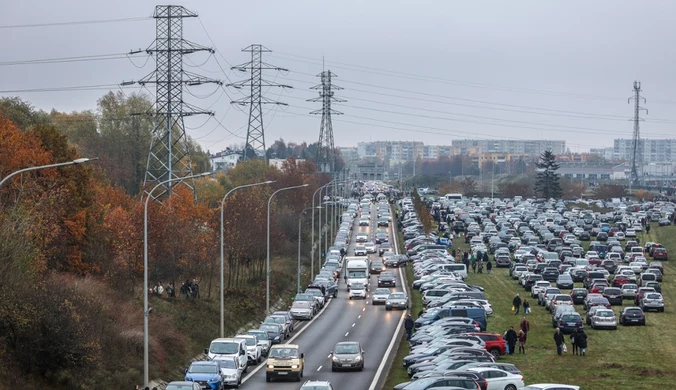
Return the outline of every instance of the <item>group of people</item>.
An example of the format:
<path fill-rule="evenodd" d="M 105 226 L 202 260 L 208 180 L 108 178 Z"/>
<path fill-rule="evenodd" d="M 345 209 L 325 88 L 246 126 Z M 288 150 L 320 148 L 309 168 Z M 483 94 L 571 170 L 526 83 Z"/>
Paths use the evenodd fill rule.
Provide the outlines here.
<path fill-rule="evenodd" d="M 515 351 L 516 344 L 518 341 L 518 352 L 524 354 L 526 353 L 525 349 L 525 345 L 527 340 L 527 336 L 530 329 L 530 324 L 527 318 L 524 315 L 523 319 L 519 325 L 519 330 L 515 332 L 514 325 L 502 335 L 505 340 L 507 349 L 506 354 L 513 355 Z"/>
<path fill-rule="evenodd" d="M 488 253 L 479 251 L 475 254 L 471 254 L 464 250 L 462 257 L 462 263 L 466 266 L 469 271 L 470 267 L 474 273 L 483 273 L 483 268 L 485 263 L 488 274 L 491 274 L 493 264 L 490 262 Z"/>
<path fill-rule="evenodd" d="M 579 329 L 575 328 L 570 336 L 570 340 L 573 351 L 573 355 L 585 356 L 588 343 L 587 340 L 587 336 L 583 329 Z M 565 338 L 563 334 L 560 330 L 560 328 L 556 328 L 556 330 L 553 336 L 556 346 L 558 355 L 561 355 L 565 352 L 567 352 L 567 348 L 565 344 Z"/>
<path fill-rule="evenodd" d="M 154 296 L 160 297 L 160 298 L 164 296 L 165 290 L 167 298 L 175 298 L 175 287 L 174 282 L 169 282 L 165 289 L 162 282 L 158 281 L 156 285 L 149 289 L 149 295 Z M 193 281 L 187 280 L 181 285 L 180 290 L 180 296 L 184 298 L 199 298 L 199 286 L 196 278 L 191 280 Z"/>
<path fill-rule="evenodd" d="M 517 293 L 513 299 L 512 306 L 512 310 L 516 316 L 517 314 L 518 316 L 521 306 L 523 306 L 525 316 L 526 314 L 527 316 L 530 312 L 530 305 L 528 301 L 529 300 L 524 299 L 523 302 L 519 294 Z"/>

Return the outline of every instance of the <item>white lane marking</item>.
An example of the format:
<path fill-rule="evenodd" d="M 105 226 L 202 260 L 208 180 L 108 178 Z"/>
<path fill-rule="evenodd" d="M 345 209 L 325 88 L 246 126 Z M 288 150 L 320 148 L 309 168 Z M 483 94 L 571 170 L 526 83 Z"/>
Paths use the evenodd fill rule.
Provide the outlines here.
<path fill-rule="evenodd" d="M 301 334 L 326 310 L 333 300 L 334 299 L 329 299 L 328 303 L 324 307 L 319 313 L 302 328 L 292 337 L 284 342 L 283 344 L 288 344 L 294 341 Z M 245 383 L 248 380 L 267 364 L 263 363 L 251 371 L 246 377 L 242 379 L 241 383 Z"/>
<path fill-rule="evenodd" d="M 349 333 L 348 331 L 345 335 L 346 338 L 349 334 Z"/>
<path fill-rule="evenodd" d="M 353 323 L 352 326 L 353 327 L 357 324 L 355 323 Z"/>
<path fill-rule="evenodd" d="M 331 354 L 330 353 L 327 357 L 327 358 L 331 358 Z"/>
<path fill-rule="evenodd" d="M 367 308 L 363 308 L 362 311 L 365 311 L 366 309 Z"/>
<path fill-rule="evenodd" d="M 322 367 L 323 366 L 319 366 L 317 370 L 318 371 L 320 371 Z"/>
<path fill-rule="evenodd" d="M 356 318 L 360 319 L 361 317 L 361 315 L 360 315 Z"/>
<path fill-rule="evenodd" d="M 381 375 L 383 374 L 383 371 L 391 353 L 394 347 L 395 343 L 399 342 L 406 311 L 404 311 L 401 316 L 396 330 L 394 336 L 391 341 L 377 370 L 373 380 L 368 390 L 375 390 Z M 401 268 L 397 268 L 402 287 L 405 292 L 408 296 L 406 284 Z M 398 254 L 398 249 L 396 232 L 392 228 L 393 235 L 393 239 L 395 242 L 394 246 L 396 250 L 395 254 Z"/>

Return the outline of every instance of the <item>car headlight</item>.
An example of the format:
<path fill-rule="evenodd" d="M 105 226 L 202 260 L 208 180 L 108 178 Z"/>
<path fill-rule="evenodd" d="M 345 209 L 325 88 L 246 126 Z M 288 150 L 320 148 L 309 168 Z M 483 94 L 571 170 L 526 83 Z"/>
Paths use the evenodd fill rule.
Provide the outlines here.
<path fill-rule="evenodd" d="M 386 301 L 386 305 L 391 305 L 392 303 L 390 301 Z"/>
<path fill-rule="evenodd" d="M 335 356 L 333 356 L 332 360 L 335 362 L 339 362 L 339 358 Z"/>
<path fill-rule="evenodd" d="M 356 356 L 355 361 L 357 362 L 361 361 L 361 356 Z"/>
<path fill-rule="evenodd" d="M 208 382 L 216 382 L 220 381 L 220 379 L 217 375 L 217 377 L 213 377 L 208 380 Z"/>
<path fill-rule="evenodd" d="M 297 369 L 298 367 L 298 365 L 292 365 L 291 368 L 293 369 Z"/>
<path fill-rule="evenodd" d="M 267 368 L 274 369 L 274 365 L 271 364 L 267 366 Z"/>
<path fill-rule="evenodd" d="M 281 336 L 277 336 L 273 339 L 276 341 L 279 341 L 280 337 Z"/>
<path fill-rule="evenodd" d="M 185 382 L 186 381 L 192 382 L 193 381 L 191 377 L 186 376 L 185 378 Z"/>

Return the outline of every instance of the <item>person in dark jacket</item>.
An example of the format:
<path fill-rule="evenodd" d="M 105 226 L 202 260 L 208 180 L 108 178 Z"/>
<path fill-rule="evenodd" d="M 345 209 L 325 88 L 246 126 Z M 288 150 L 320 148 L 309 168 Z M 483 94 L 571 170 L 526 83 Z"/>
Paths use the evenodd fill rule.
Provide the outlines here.
<path fill-rule="evenodd" d="M 560 328 L 557 327 L 555 332 L 553 336 L 556 346 L 558 355 L 562 355 L 563 348 L 564 342 L 564 335 L 560 332 Z"/>
<path fill-rule="evenodd" d="M 515 315 L 519 314 L 519 310 L 522 302 L 520 297 L 518 293 L 517 293 L 513 300 L 514 313 Z"/>
<path fill-rule="evenodd" d="M 405 330 L 406 330 L 407 340 L 411 340 L 412 333 L 414 326 L 414 322 L 410 314 L 407 314 L 406 317 L 404 324 Z"/>
<path fill-rule="evenodd" d="M 570 338 L 572 349 L 573 355 L 578 355 L 578 345 L 576 341 L 576 339 L 578 336 L 578 329 L 576 328 L 574 328 L 572 334 L 571 332 Z"/>
<path fill-rule="evenodd" d="M 505 334 L 504 338 L 507 343 L 509 347 L 509 354 L 513 356 L 517 340 L 517 334 L 512 325 L 510 329 L 505 332 Z"/>
<path fill-rule="evenodd" d="M 577 334 L 575 340 L 577 345 L 579 349 L 579 355 L 584 356 L 585 356 L 587 345 L 587 336 L 583 329 L 580 329 Z"/>
<path fill-rule="evenodd" d="M 484 252 L 483 255 L 483 261 L 487 263 L 489 263 L 490 262 L 489 257 L 487 252 Z"/>
<path fill-rule="evenodd" d="M 490 261 L 486 261 L 486 265 L 487 273 L 490 274 L 491 274 L 492 267 L 492 263 Z"/>

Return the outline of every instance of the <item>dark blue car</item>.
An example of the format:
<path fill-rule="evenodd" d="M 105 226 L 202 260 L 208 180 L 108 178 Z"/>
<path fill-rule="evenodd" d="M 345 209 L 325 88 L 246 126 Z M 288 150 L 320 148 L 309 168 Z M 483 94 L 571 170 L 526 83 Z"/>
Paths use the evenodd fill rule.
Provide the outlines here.
<path fill-rule="evenodd" d="M 563 314 L 557 321 L 556 324 L 562 333 L 569 334 L 573 332 L 573 329 L 578 329 L 578 331 L 583 328 L 583 323 L 584 321 L 580 314 L 576 313 Z"/>

